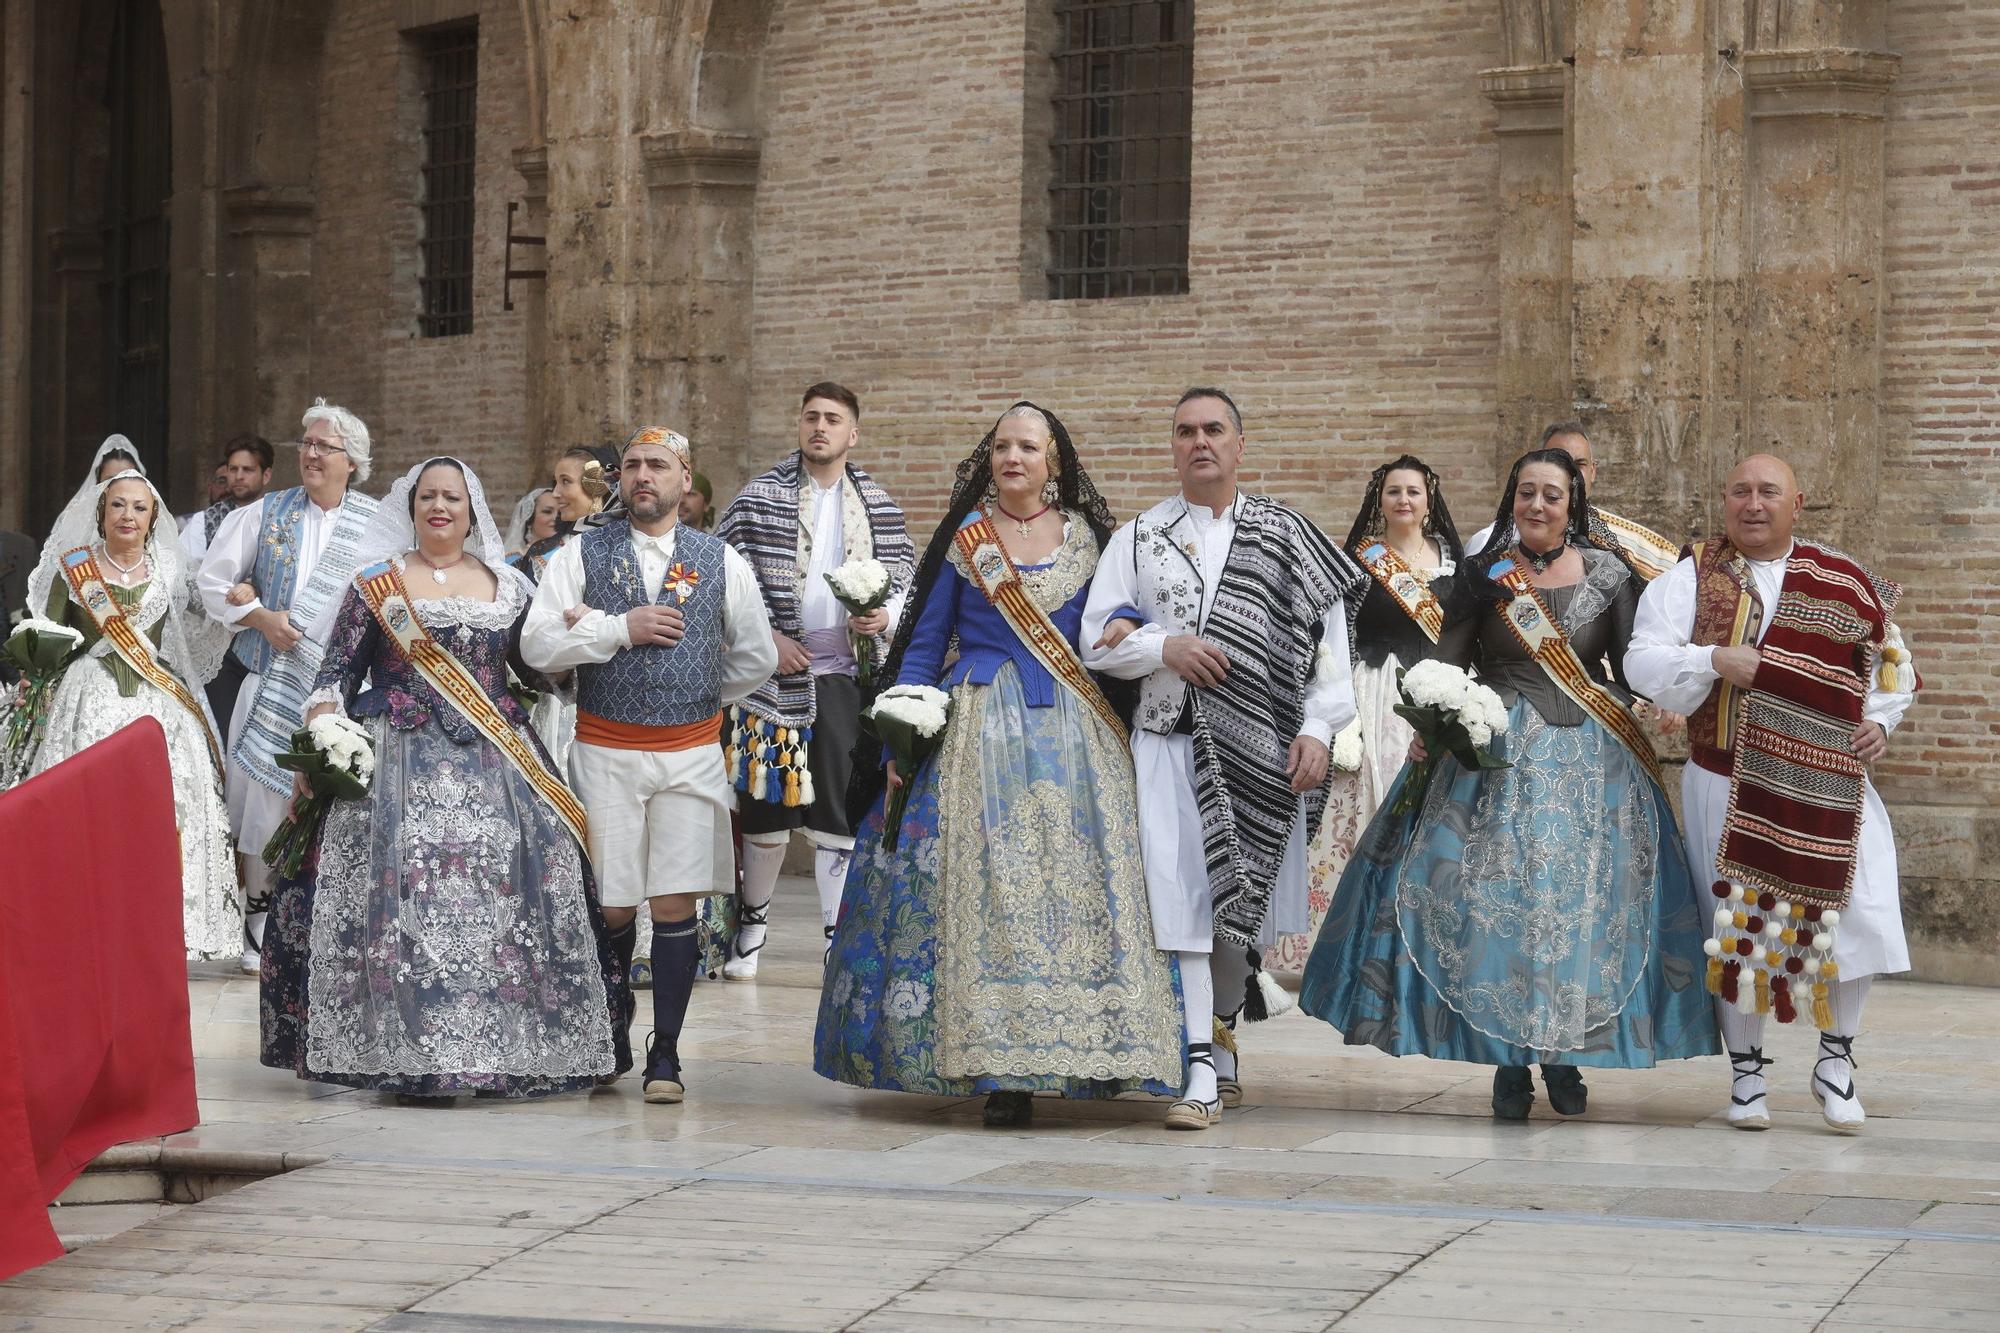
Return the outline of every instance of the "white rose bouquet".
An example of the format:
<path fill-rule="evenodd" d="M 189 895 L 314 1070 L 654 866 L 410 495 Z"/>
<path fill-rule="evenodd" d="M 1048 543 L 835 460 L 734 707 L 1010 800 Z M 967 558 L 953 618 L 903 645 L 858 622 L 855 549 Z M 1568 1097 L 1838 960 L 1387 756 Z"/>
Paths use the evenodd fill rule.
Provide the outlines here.
<path fill-rule="evenodd" d="M 295 876 L 301 869 L 319 818 L 331 799 L 358 799 L 366 794 L 376 765 L 369 733 L 359 722 L 332 712 L 315 718 L 292 734 L 288 750 L 275 756 L 276 767 L 303 775 L 309 790 L 295 801 L 291 811 L 264 847 L 261 858 L 281 876 Z"/>
<path fill-rule="evenodd" d="M 867 714 L 871 727 L 890 752 L 902 779 L 902 786 L 891 788 L 884 801 L 884 846 L 894 849 L 914 776 L 919 766 L 938 749 L 951 712 L 951 698 L 946 692 L 930 686 L 898 685 L 883 691 Z"/>
<path fill-rule="evenodd" d="M 40 742 L 47 704 L 65 669 L 81 648 L 83 636 L 77 629 L 39 617 L 25 617 L 17 621 L 0 652 L 0 657 L 20 671 L 22 679 L 12 699 L 6 703 L 4 739 L 0 739 L 0 788 L 11 784 L 24 776 L 33 763 Z"/>
<path fill-rule="evenodd" d="M 847 560 L 824 577 L 834 595 L 852 616 L 865 615 L 886 605 L 892 592 L 890 575 L 885 566 L 873 558 Z M 872 637 L 858 634 L 852 636 L 857 665 L 858 684 L 864 691 L 869 687 L 875 663 L 876 646 Z"/>
<path fill-rule="evenodd" d="M 1411 724 L 1427 755 L 1405 779 L 1391 813 L 1398 816 L 1416 808 L 1422 798 L 1439 758 L 1450 752 L 1468 771 L 1510 767 L 1487 748 L 1508 729 L 1507 713 L 1497 693 L 1476 682 L 1462 669 L 1440 661 L 1425 661 L 1396 673 L 1402 701 L 1392 710 Z"/>

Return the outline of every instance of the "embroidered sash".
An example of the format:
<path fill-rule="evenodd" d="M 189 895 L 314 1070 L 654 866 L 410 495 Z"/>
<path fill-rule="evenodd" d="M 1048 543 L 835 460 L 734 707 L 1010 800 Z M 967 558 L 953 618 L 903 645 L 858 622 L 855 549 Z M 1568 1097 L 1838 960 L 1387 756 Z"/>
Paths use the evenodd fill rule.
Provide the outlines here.
<path fill-rule="evenodd" d="M 1726 542 L 1696 542 L 1690 547 L 1696 570 L 1696 610 L 1690 643 L 1707 646 L 1739 646 L 1754 642 L 1764 615 L 1752 576 L 1743 557 Z M 1737 705 L 1740 689 L 1720 677 L 1708 696 L 1689 718 L 1688 727 L 1692 761 L 1709 771 L 1725 775 L 1733 770 Z"/>
<path fill-rule="evenodd" d="M 1373 541 L 1357 551 L 1358 562 L 1434 644 L 1439 640 L 1443 626 L 1443 609 L 1427 582 L 1414 571 L 1400 555 L 1381 541 Z"/>
<path fill-rule="evenodd" d="M 1625 746 L 1657 783 L 1661 779 L 1658 758 L 1631 711 L 1602 685 L 1591 678 L 1568 639 L 1518 562 L 1507 556 L 1495 564 L 1490 572 L 1494 580 L 1514 595 L 1503 609 L 1501 619 L 1545 674 L 1570 698 Z"/>
<path fill-rule="evenodd" d="M 447 703 L 474 725 L 513 765 L 571 830 L 581 848 L 588 850 L 586 813 L 575 796 L 541 761 L 505 718 L 477 680 L 451 653 L 430 636 L 416 616 L 406 588 L 393 562 L 385 561 L 368 566 L 356 575 L 356 588 L 386 634 Z"/>
<path fill-rule="evenodd" d="M 122 660 L 142 677 L 172 697 L 193 715 L 215 761 L 218 779 L 224 768 L 221 749 L 202 709 L 188 688 L 156 658 L 146 641 L 115 602 L 89 547 L 79 547 L 62 555 L 60 566 L 78 604 L 89 614 L 103 638 L 111 644 Z"/>
<path fill-rule="evenodd" d="M 1028 593 L 1018 571 L 1007 554 L 989 518 L 983 516 L 959 529 L 954 539 L 974 582 L 1037 660 L 1102 719 L 1122 745 L 1130 742 L 1125 726 L 1081 662 L 1074 649 Z"/>
<path fill-rule="evenodd" d="M 1654 531 L 1630 519 L 1592 505 L 1592 517 L 1601 521 L 1642 577 L 1649 582 L 1673 567 L 1679 560 L 1679 548 Z"/>

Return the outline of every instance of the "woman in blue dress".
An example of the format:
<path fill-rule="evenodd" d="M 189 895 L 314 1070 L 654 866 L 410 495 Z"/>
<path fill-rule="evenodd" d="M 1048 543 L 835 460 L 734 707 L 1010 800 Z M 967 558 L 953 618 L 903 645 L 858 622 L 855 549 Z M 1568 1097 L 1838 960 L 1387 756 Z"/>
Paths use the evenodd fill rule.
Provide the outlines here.
<path fill-rule="evenodd" d="M 1529 1065 L 1540 1064 L 1552 1108 L 1568 1116 L 1587 1109 L 1580 1067 L 1649 1067 L 1660 1060 L 1716 1054 L 1720 1047 L 1702 979 L 1705 924 L 1677 827 L 1645 740 L 1631 718 L 1622 670 L 1640 580 L 1619 554 L 1590 546 L 1583 478 L 1567 452 L 1543 449 L 1526 454 L 1514 467 L 1487 548 L 1469 558 L 1450 595 L 1437 657 L 1477 671 L 1508 705 L 1509 727 L 1494 746 L 1510 767 L 1470 772 L 1444 755 L 1414 812 L 1391 814 L 1411 771 L 1406 768 L 1350 859 L 1306 968 L 1300 1007 L 1340 1029 L 1349 1044 L 1496 1066 L 1492 1106 L 1498 1119 L 1526 1119 L 1535 1097 Z"/>
<path fill-rule="evenodd" d="M 986 1093 L 985 1124 L 1026 1125 L 1035 1091 L 1098 1098 L 1136 1089 L 1174 1096 L 1184 1080 L 1181 1001 L 1170 957 L 1154 947 L 1138 841 L 1133 771 L 1121 722 L 1073 651 L 1090 580 L 1114 522 L 1054 416 L 1025 401 L 1012 406 L 960 468 L 952 507 L 925 554 L 883 680 L 946 688 L 953 702 L 940 747 L 911 775 L 888 769 L 886 782 L 912 784 L 894 847 L 885 844 L 880 779 L 858 779 L 856 803 L 874 797 L 856 848 L 827 966 L 815 1041 L 816 1071 L 854 1086 L 955 1096 Z"/>
<path fill-rule="evenodd" d="M 456 459 L 421 462 L 392 488 L 362 540 L 355 585 L 324 626 L 328 646 L 306 716 L 341 711 L 366 726 L 374 753 L 374 775 L 363 798 L 331 802 L 300 874 L 278 883 L 263 955 L 261 1062 L 312 1079 L 415 1098 L 530 1097 L 587 1088 L 631 1066 L 623 987 L 601 925 L 590 869 L 563 802 L 574 803 L 507 687 L 509 665 L 533 677 L 518 655 L 519 631 L 532 594 L 527 579 L 511 567 L 474 473 Z M 388 630 L 412 627 L 462 668 L 463 691 L 443 692 Z"/>

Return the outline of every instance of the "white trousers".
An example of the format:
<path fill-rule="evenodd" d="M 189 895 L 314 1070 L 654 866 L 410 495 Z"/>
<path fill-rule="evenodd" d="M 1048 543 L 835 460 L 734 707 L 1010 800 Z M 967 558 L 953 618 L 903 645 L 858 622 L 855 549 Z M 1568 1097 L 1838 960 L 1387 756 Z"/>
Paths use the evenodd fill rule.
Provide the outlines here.
<path fill-rule="evenodd" d="M 1901 913 L 1896 849 L 1887 812 L 1871 782 L 1864 785 L 1864 802 L 1852 894 L 1835 933 L 1834 958 L 1843 980 L 1906 971 L 1910 965 Z M 1716 901 L 1708 894 L 1727 810 L 1730 779 L 1689 762 L 1682 775 L 1682 808 L 1687 852 L 1710 931 Z"/>
<path fill-rule="evenodd" d="M 600 902 L 606 908 L 637 908 L 651 896 L 733 894 L 735 873 L 730 821 L 730 798 L 720 743 L 711 743 L 680 751 L 662 752 L 601 747 L 578 741 L 571 748 L 569 768 L 572 786 L 587 811 L 591 859 L 598 878 Z"/>
<path fill-rule="evenodd" d="M 1164 951 L 1206 953 L 1212 950 L 1214 914 L 1202 841 L 1202 820 L 1197 800 L 1192 736 L 1137 731 L 1131 737 L 1137 785 L 1140 840 L 1156 947 Z M 1310 928 L 1307 894 L 1307 850 L 1304 818 L 1296 818 L 1268 911 L 1258 938 L 1259 950 L 1269 947 L 1279 934 L 1298 934 Z"/>

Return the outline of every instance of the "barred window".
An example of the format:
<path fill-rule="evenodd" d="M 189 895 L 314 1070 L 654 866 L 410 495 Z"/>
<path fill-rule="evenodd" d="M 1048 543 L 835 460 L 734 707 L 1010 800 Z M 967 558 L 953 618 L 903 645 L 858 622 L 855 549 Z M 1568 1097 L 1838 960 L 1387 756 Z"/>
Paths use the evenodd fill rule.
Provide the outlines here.
<path fill-rule="evenodd" d="M 1057 0 L 1047 292 L 1052 300 L 1183 293 L 1188 290 L 1188 239 L 1193 61 L 1191 0 Z"/>
<path fill-rule="evenodd" d="M 457 25 L 418 34 L 423 110 L 421 286 L 420 335 L 429 338 L 470 333 L 472 325 L 473 230 L 477 74 L 477 25 Z"/>

